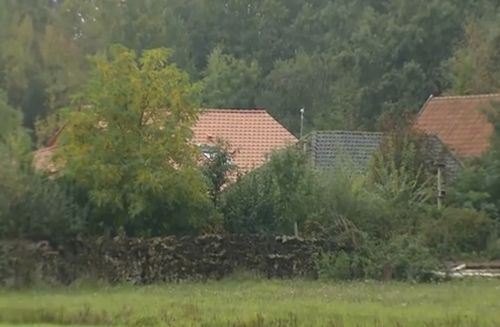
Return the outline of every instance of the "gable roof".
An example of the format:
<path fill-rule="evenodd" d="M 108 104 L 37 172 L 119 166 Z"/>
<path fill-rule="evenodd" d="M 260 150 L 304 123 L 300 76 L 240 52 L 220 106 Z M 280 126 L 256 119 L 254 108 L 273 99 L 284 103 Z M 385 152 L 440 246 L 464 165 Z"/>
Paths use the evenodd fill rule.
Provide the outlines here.
<path fill-rule="evenodd" d="M 233 159 L 234 163 L 244 172 L 260 166 L 265 162 L 268 155 L 274 150 L 280 149 L 298 142 L 298 139 L 277 121 L 264 109 L 205 109 L 198 115 L 198 120 L 193 129 L 193 142 L 200 145 L 216 143 L 217 139 L 221 139 L 228 143 L 232 152 L 234 152 Z"/>
<path fill-rule="evenodd" d="M 483 155 L 490 148 L 490 140 L 493 130 L 493 126 L 488 120 L 483 110 L 492 110 L 492 102 L 500 101 L 500 94 L 492 94 L 488 95 L 459 96 L 441 97 L 431 97 L 423 107 L 415 122 L 415 128 L 429 134 L 436 134 L 447 145 L 450 150 L 460 157 L 475 157 Z"/>
<path fill-rule="evenodd" d="M 378 132 L 342 131 L 315 131 L 308 136 L 308 152 L 311 157 L 313 163 L 316 167 L 321 168 L 333 167 L 345 160 L 355 165 L 358 169 L 362 170 L 366 168 L 374 153 L 379 147 L 383 138 L 383 134 Z"/>

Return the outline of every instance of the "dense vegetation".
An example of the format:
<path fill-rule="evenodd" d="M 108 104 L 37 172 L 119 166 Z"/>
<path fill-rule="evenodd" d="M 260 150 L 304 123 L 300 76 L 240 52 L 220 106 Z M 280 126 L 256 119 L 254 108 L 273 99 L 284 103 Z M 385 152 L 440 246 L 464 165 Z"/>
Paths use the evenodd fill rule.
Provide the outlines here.
<path fill-rule="evenodd" d="M 172 49 L 172 61 L 196 80 L 204 81 L 203 105 L 231 107 L 263 105 L 294 131 L 298 131 L 298 108 L 307 107 L 307 128 L 376 128 L 384 115 L 390 113 L 415 112 L 430 94 L 490 92 L 498 90 L 498 39 L 500 31 L 496 23 L 499 13 L 498 2 L 490 0 L 432 0 L 423 5 L 409 0 L 355 1 L 339 0 L 221 0 L 208 2 L 200 0 L 99 1 L 57 0 L 26 1 L 6 0 L 0 4 L 0 87 L 7 92 L 10 105 L 23 111 L 26 125 L 32 127 L 35 121 L 67 105 L 72 95 L 90 77 L 88 56 L 106 52 L 110 45 L 119 43 L 138 52 L 152 48 L 165 47 Z"/>
<path fill-rule="evenodd" d="M 385 145 L 365 173 L 343 169 L 320 172 L 312 170 L 302 152 L 294 148 L 274 155 L 270 163 L 226 187 L 226 173 L 231 170 L 224 147 L 200 169 L 198 151 L 188 143 L 198 107 L 266 107 L 293 132 L 299 129 L 298 108 L 306 107 L 306 129 L 379 129 L 390 124 L 400 127 L 431 94 L 464 94 L 494 92 L 500 88 L 499 59 L 500 30 L 496 23 L 500 10 L 495 0 L 464 1 L 432 0 L 423 5 L 411 0 L 311 0 L 232 0 L 210 1 L 197 0 L 99 1 L 62 0 L 28 1 L 4 0 L 0 6 L 0 235 L 5 238 L 45 239 L 57 243 L 79 235 L 116 235 L 144 236 L 212 232 L 258 233 L 293 233 L 296 223 L 301 235 L 334 237 L 355 247 L 355 255 L 324 256 L 319 262 L 325 274 L 343 278 L 381 277 L 381 272 L 389 270 L 397 278 L 420 279 L 436 264 L 436 260 L 472 256 L 500 259 L 500 244 L 498 240 L 500 173 L 500 118 L 490 117 L 497 126 L 492 151 L 460 176 L 442 211 L 435 208 L 435 173 L 428 167 L 416 136 L 403 131 Z M 59 172 L 49 178 L 32 169 L 31 151 L 62 131 L 55 162 Z"/>

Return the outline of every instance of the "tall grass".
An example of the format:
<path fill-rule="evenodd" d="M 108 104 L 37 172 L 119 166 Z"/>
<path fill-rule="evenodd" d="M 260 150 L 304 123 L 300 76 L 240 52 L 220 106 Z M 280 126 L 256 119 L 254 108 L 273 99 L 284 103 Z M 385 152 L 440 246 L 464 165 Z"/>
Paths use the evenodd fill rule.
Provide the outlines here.
<path fill-rule="evenodd" d="M 471 280 L 439 284 L 418 285 L 394 283 L 387 284 L 366 282 L 336 284 L 316 281 L 268 281 L 253 279 L 233 279 L 220 282 L 175 284 L 140 287 L 125 286 L 111 287 L 98 287 L 84 286 L 55 289 L 43 289 L 19 291 L 4 290 L 0 294 L 0 324 L 50 324 L 68 326 L 78 325 L 93 326 L 215 326 L 261 327 L 270 326 L 360 326 L 420 326 L 424 327 L 440 326 L 459 327 L 500 326 L 500 280 Z"/>

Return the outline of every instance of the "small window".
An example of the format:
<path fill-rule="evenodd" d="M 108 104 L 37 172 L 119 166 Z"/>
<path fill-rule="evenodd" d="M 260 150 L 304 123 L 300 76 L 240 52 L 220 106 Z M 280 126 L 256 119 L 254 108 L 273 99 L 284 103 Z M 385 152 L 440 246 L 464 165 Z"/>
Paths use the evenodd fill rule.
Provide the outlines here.
<path fill-rule="evenodd" d="M 200 148 L 205 158 L 209 159 L 213 159 L 217 151 L 217 147 L 213 145 L 209 145 L 205 144 L 206 145 L 201 145 Z"/>
<path fill-rule="evenodd" d="M 215 156 L 219 150 L 219 146 L 215 145 L 204 144 L 199 146 L 202 152 L 204 157 L 209 160 L 213 160 Z M 234 165 L 234 161 L 231 157 L 232 154 L 228 154 L 227 163 L 231 165 Z"/>

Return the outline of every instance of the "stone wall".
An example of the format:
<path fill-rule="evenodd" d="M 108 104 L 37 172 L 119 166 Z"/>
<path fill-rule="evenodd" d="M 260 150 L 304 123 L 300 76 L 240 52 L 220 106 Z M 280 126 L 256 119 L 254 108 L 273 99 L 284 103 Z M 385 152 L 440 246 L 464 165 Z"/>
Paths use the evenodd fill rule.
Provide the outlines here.
<path fill-rule="evenodd" d="M 315 258 L 320 252 L 330 252 L 339 250 L 333 241 L 293 238 L 294 237 L 241 236 L 233 235 L 223 236 L 211 235 L 195 237 L 171 237 L 144 239 L 132 239 L 128 238 L 76 240 L 55 248 L 43 242 L 37 244 L 22 241 L 2 242 L 0 246 L 0 280 L 3 284 L 24 285 L 35 282 L 68 284 L 78 279 L 90 279 L 103 280 L 111 283 L 128 282 L 144 284 L 169 281 L 219 279 L 239 270 L 251 271 L 268 278 L 313 277 L 317 276 Z"/>

